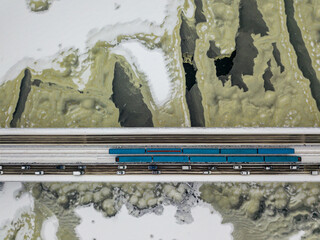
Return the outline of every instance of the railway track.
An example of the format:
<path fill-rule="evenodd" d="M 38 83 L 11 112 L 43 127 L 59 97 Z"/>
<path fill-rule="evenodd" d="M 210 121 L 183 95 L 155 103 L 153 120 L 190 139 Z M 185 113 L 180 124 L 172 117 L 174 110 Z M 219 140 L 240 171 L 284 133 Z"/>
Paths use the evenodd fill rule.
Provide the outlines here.
<path fill-rule="evenodd" d="M 76 144 L 123 144 L 320 144 L 320 134 L 315 135 L 311 134 L 286 134 L 282 135 L 274 134 L 265 134 L 261 135 L 257 134 L 248 135 L 232 134 L 234 135 L 226 134 L 219 135 L 209 134 L 205 135 L 195 134 L 182 134 L 156 135 L 143 134 L 141 135 L 49 135 L 51 136 L 43 135 L 0 135 L 0 144 L 42 144 L 46 145 L 55 144 L 65 144 L 69 145 Z"/>
<path fill-rule="evenodd" d="M 241 166 L 241 169 L 235 169 L 233 164 L 192 164 L 190 170 L 182 170 L 183 164 L 157 164 L 157 170 L 162 174 L 187 174 L 194 175 L 208 173 L 206 174 L 219 175 L 235 175 L 240 174 L 244 171 L 253 174 L 311 174 L 312 171 L 320 171 L 319 164 L 296 164 L 297 169 L 292 169 L 289 167 L 294 165 L 278 164 L 269 165 L 263 164 L 247 164 L 235 165 L 237 166 Z M 51 165 L 37 164 L 27 165 L 31 168 L 24 170 L 20 167 L 26 165 L 8 164 L 4 164 L 2 168 L 3 175 L 34 175 L 36 172 L 43 171 L 45 175 L 73 175 L 74 171 L 79 171 L 79 165 L 74 164 L 64 165 L 65 169 L 57 169 L 57 165 L 49 164 Z M 117 171 L 119 171 L 117 164 L 90 164 L 85 166 L 84 174 L 89 175 L 117 175 Z M 126 164 L 125 174 L 132 175 L 138 174 L 143 175 L 153 174 L 153 170 L 148 170 L 148 164 Z M 266 170 L 266 167 L 271 167 L 271 170 Z"/>
<path fill-rule="evenodd" d="M 3 176 L 26 176 L 35 175 L 35 172 L 42 172 L 47 176 L 67 176 L 79 172 L 78 165 L 87 165 L 83 173 L 86 176 L 114 176 L 121 171 L 127 175 L 137 176 L 142 175 L 180 175 L 184 176 L 209 175 L 280 175 L 285 174 L 308 175 L 318 175 L 320 170 L 320 129 L 316 128 L 286 129 L 282 128 L 278 129 L 255 128 L 241 129 L 151 129 L 125 129 L 0 129 L 0 158 L 1 172 Z M 205 148 L 260 148 L 271 148 L 280 146 L 284 148 L 294 148 L 296 155 L 302 157 L 302 161 L 298 163 L 286 163 L 280 164 L 268 163 L 241 163 L 241 168 L 235 169 L 236 164 L 191 163 L 191 169 L 182 171 L 182 166 L 189 163 L 173 164 L 158 163 L 156 171 L 148 170 L 148 166 L 154 164 L 134 164 L 126 163 L 127 169 L 117 169 L 121 163 L 115 164 L 116 154 L 109 154 L 109 148 L 151 148 L 159 146 L 163 148 L 192 148 L 196 147 Z M 22 165 L 29 165 L 30 169 L 21 170 Z M 66 168 L 62 170 L 56 168 L 60 164 Z M 294 170 L 292 166 L 298 166 Z"/>

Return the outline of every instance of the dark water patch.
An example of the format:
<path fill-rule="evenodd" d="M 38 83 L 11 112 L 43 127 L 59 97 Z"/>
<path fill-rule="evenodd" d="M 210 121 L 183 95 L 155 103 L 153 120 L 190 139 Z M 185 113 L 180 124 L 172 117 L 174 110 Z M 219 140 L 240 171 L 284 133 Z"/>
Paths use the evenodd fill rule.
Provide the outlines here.
<path fill-rule="evenodd" d="M 261 33 L 261 36 L 266 36 L 269 30 L 264 20 L 262 15 L 258 9 L 257 3 L 256 0 L 242 0 L 240 1 L 239 14 L 240 26 L 239 31 L 250 33 L 252 33 L 256 35 Z"/>
<path fill-rule="evenodd" d="M 287 27 L 289 34 L 289 39 L 294 49 L 297 56 L 297 60 L 298 66 L 302 73 L 305 78 L 309 79 L 310 83 L 311 93 L 317 104 L 318 110 L 320 110 L 320 83 L 313 68 L 311 59 L 308 52 L 306 47 L 299 27 L 294 17 L 294 8 L 292 0 L 284 0 L 285 6 L 285 12 L 287 16 Z"/>
<path fill-rule="evenodd" d="M 13 114 L 13 117 L 10 123 L 10 127 L 14 128 L 17 127 L 17 124 L 21 117 L 23 112 L 24 112 L 26 102 L 29 94 L 31 90 L 31 73 L 29 69 L 25 69 L 24 76 L 22 80 L 21 80 L 19 96 L 17 104 L 15 110 Z"/>
<path fill-rule="evenodd" d="M 306 222 L 309 220 L 309 216 L 306 214 L 299 214 L 293 217 L 293 219 L 294 223 L 297 224 L 301 223 Z"/>
<path fill-rule="evenodd" d="M 259 203 L 259 208 L 258 210 L 252 217 L 253 220 L 256 221 L 261 218 L 263 214 L 265 211 L 266 207 L 265 200 L 261 200 Z"/>
<path fill-rule="evenodd" d="M 202 98 L 201 93 L 198 87 L 196 77 L 197 69 L 196 64 L 193 59 L 196 44 L 196 40 L 199 38 L 197 34 L 196 27 L 197 23 L 205 22 L 207 21 L 205 16 L 203 12 L 203 7 L 202 0 L 195 0 L 196 9 L 195 10 L 195 23 L 189 21 L 182 13 L 181 18 L 182 21 L 180 29 L 181 47 L 181 51 L 183 58 L 183 65 L 185 73 L 186 85 L 186 101 L 188 106 L 191 124 L 192 127 L 204 127 L 205 123 L 202 102 Z"/>
<path fill-rule="evenodd" d="M 187 63 L 183 63 L 184 71 L 185 69 L 186 87 L 186 101 L 188 106 L 191 124 L 192 127 L 205 127 L 204 112 L 202 104 L 202 97 L 196 81 L 196 74 L 197 70 L 195 68 L 193 64 Z"/>
<path fill-rule="evenodd" d="M 311 216 L 313 219 L 318 219 L 319 217 L 319 213 L 317 212 L 313 212 Z"/>
<path fill-rule="evenodd" d="M 262 77 L 263 77 L 264 81 L 264 85 L 265 91 L 275 91 L 273 84 L 271 83 L 271 79 L 273 75 L 272 71 L 271 70 L 271 60 L 270 60 L 267 62 L 268 66 L 265 70 L 265 71 Z"/>
<path fill-rule="evenodd" d="M 284 209 L 280 209 L 277 211 L 285 217 L 287 217 L 289 214 L 289 209 L 287 208 L 282 208 Z"/>
<path fill-rule="evenodd" d="M 194 84 L 191 89 L 186 91 L 186 99 L 190 113 L 190 119 L 192 128 L 193 127 L 205 127 L 204 112 L 202 104 L 202 98 L 201 93 L 198 87 L 198 84 Z"/>
<path fill-rule="evenodd" d="M 285 69 L 285 68 L 282 63 L 281 61 L 280 52 L 277 47 L 276 44 L 277 43 L 272 43 L 273 49 L 273 55 L 277 64 L 278 67 L 280 67 L 280 72 L 282 73 Z"/>
<path fill-rule="evenodd" d="M 49 86 L 56 86 L 57 84 L 56 83 L 48 82 Z"/>
<path fill-rule="evenodd" d="M 195 22 L 190 21 L 181 13 L 181 25 L 180 29 L 181 47 L 181 51 L 183 58 L 183 65 L 185 73 L 186 85 L 186 101 L 188 106 L 191 124 L 192 127 L 204 127 L 205 123 L 202 102 L 202 98 L 201 93 L 198 87 L 196 77 L 197 69 L 196 64 L 193 59 L 196 44 L 196 40 L 199 38 L 197 34 L 196 27 L 197 23 L 206 22 L 206 18 L 203 12 L 203 7 L 202 0 L 195 0 L 196 9 L 195 10 Z"/>
<path fill-rule="evenodd" d="M 239 10 L 239 26 L 238 33 L 236 39 L 236 46 L 237 54 L 234 59 L 233 66 L 230 72 L 231 76 L 231 84 L 237 86 L 245 91 L 249 91 L 247 85 L 243 82 L 242 75 L 253 75 L 254 60 L 258 55 L 258 51 L 253 43 L 253 39 L 250 34 L 260 34 L 261 36 L 265 36 L 269 30 L 267 26 L 262 17 L 255 0 L 241 0 Z"/>
<path fill-rule="evenodd" d="M 256 0 L 242 0 L 240 1 L 239 14 L 240 26 L 239 31 L 251 33 L 256 34 L 261 34 L 261 36 L 266 36 L 269 31 L 269 29 L 267 25 L 263 19 L 262 15 L 258 8 L 258 6 Z"/>
<path fill-rule="evenodd" d="M 196 75 L 197 71 L 196 63 L 194 62 L 193 57 L 194 56 L 196 40 L 199 38 L 197 34 L 195 25 L 192 21 L 191 23 L 182 13 L 181 18 L 182 21 L 180 29 L 181 47 L 181 51 L 183 58 L 183 65 L 185 73 L 186 89 L 186 101 L 188 106 L 191 124 L 192 127 L 204 127 L 205 123 L 202 102 L 202 98 L 201 93 L 197 85 Z"/>
<path fill-rule="evenodd" d="M 257 50 L 253 44 L 253 40 L 250 33 L 243 32 L 239 32 L 237 37 L 236 40 L 236 49 L 237 53 L 235 57 L 233 62 L 233 66 L 230 72 L 232 86 L 237 85 L 240 89 L 244 89 L 244 91 L 248 91 L 248 88 L 244 82 L 242 78 L 242 75 L 253 75 L 254 60 L 257 56 L 258 55 L 258 51 Z"/>
<path fill-rule="evenodd" d="M 237 35 L 236 42 L 236 46 L 237 54 L 235 57 L 234 61 L 234 65 L 231 72 L 232 76 L 234 74 L 253 75 L 254 61 L 258 54 L 258 50 L 256 48 L 253 43 L 254 41 L 252 37 L 251 38 L 251 33 L 241 32 Z"/>
<path fill-rule="evenodd" d="M 196 72 L 197 72 L 193 65 L 194 64 L 187 63 L 183 63 L 183 65 L 185 72 L 186 83 L 187 91 L 190 91 L 192 87 L 196 84 Z"/>
<path fill-rule="evenodd" d="M 40 84 L 44 83 L 42 81 L 38 79 L 34 79 L 32 82 L 32 86 L 36 86 L 39 87 L 40 85 Z"/>
<path fill-rule="evenodd" d="M 234 50 L 230 56 L 230 57 L 217 58 L 214 62 L 216 67 L 216 73 L 217 77 L 224 76 L 228 75 L 231 70 L 233 66 L 233 61 L 236 55 L 236 49 L 235 52 Z"/>
<path fill-rule="evenodd" d="M 314 234 L 320 234 L 320 228 L 316 228 L 312 231 L 312 234 L 316 235 Z"/>
<path fill-rule="evenodd" d="M 229 79 L 228 76 L 231 75 L 231 82 L 232 86 L 236 85 L 237 86 L 245 91 L 248 91 L 248 88 L 244 82 L 242 78 L 243 75 L 253 75 L 254 63 L 254 59 L 258 56 L 258 51 L 253 43 L 254 41 L 250 34 L 259 34 L 263 36 L 267 35 L 269 30 L 258 8 L 257 4 L 255 0 L 241 0 L 239 8 L 239 27 L 235 41 L 236 43 L 236 50 L 232 53 L 230 57 L 217 59 L 215 61 L 216 69 L 216 73 L 220 80 L 224 83 Z M 210 47 L 206 55 L 210 58 L 217 58 L 218 49 L 214 46 L 214 42 L 210 42 Z"/>
<path fill-rule="evenodd" d="M 194 24 L 188 22 L 187 18 L 182 14 L 181 17 L 182 22 L 181 23 L 180 31 L 181 45 L 181 51 L 183 56 L 186 53 L 192 55 L 194 55 L 196 40 L 199 38 L 197 34 L 196 29 Z"/>
<path fill-rule="evenodd" d="M 153 127 L 152 116 L 151 112 L 143 101 L 143 97 L 140 90 L 133 85 L 130 81 L 130 76 L 126 72 L 124 68 L 121 64 L 117 62 L 114 69 L 113 89 L 113 93 L 111 97 L 116 106 L 119 110 L 119 122 L 122 127 Z"/>
<path fill-rule="evenodd" d="M 209 58 L 213 58 L 213 59 L 221 55 L 220 48 L 219 48 L 215 45 L 215 41 L 214 40 L 210 40 L 209 42 L 210 46 L 208 52 L 207 50 L 207 55 Z"/>
<path fill-rule="evenodd" d="M 206 22 L 207 21 L 205 16 L 203 12 L 203 5 L 202 0 L 196 0 L 194 1 L 196 6 L 195 12 L 195 16 L 196 24 L 203 22 Z"/>
<path fill-rule="evenodd" d="M 236 39 L 236 49 L 237 53 L 234 59 L 234 64 L 232 70 L 230 71 L 231 75 L 231 79 L 232 85 L 237 85 L 240 89 L 244 89 L 244 91 L 248 91 L 248 88 L 244 82 L 243 83 L 242 75 L 253 75 L 254 61 L 258 54 L 258 50 L 256 48 L 253 43 L 254 41 L 250 34 L 260 34 L 261 36 L 265 36 L 269 30 L 264 21 L 262 15 L 258 9 L 257 4 L 255 0 L 241 0 L 239 10 L 239 27 Z"/>

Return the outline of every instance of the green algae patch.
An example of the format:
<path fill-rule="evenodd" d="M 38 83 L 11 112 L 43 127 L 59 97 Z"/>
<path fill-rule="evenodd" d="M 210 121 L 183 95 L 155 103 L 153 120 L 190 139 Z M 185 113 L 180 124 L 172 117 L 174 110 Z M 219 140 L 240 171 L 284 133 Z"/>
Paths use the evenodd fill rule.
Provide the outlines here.
<path fill-rule="evenodd" d="M 78 71 L 79 63 L 77 52 L 72 50 L 62 54 L 62 60 L 58 62 L 62 70 L 49 69 L 45 69 L 40 72 L 35 71 L 31 69 L 32 76 L 31 83 L 31 89 L 26 100 L 23 113 L 17 121 L 16 127 L 119 127 L 118 121 L 119 113 L 111 99 L 112 91 L 112 80 L 108 80 L 113 77 L 112 70 L 114 66 L 114 60 L 109 58 L 108 52 L 104 47 L 97 44 L 97 46 L 90 51 L 87 58 L 80 64 L 87 65 Z M 22 73 L 14 80 L 8 82 L 1 86 L 3 100 L 0 101 L 3 106 L 2 109 L 8 115 L 6 119 L 1 118 L 1 127 L 7 127 L 12 117 L 13 112 L 7 111 L 10 107 L 14 109 L 17 99 L 13 103 L 14 97 L 8 104 L 8 94 L 13 91 L 17 93 L 17 89 L 22 77 Z M 79 80 L 84 72 L 91 69 L 88 82 L 85 88 L 79 90 L 75 81 Z"/>
<path fill-rule="evenodd" d="M 25 236 L 25 239 L 38 240 L 41 236 L 41 232 L 44 222 L 50 217 L 55 216 L 59 223 L 56 235 L 58 240 L 74 240 L 79 239 L 75 230 L 80 223 L 80 219 L 75 213 L 76 208 L 93 206 L 95 210 L 99 211 L 107 218 L 112 218 L 119 212 L 122 207 L 126 206 L 130 215 L 137 217 L 151 213 L 159 215 L 163 213 L 163 205 L 172 205 L 177 207 L 177 216 L 187 208 L 191 209 L 192 201 L 188 207 L 187 201 L 193 196 L 189 191 L 193 191 L 189 185 L 182 183 L 24 183 L 24 191 L 33 196 L 34 200 L 34 209 L 29 213 L 23 213 L 15 220 L 1 230 L 5 240 L 16 239 L 17 236 Z"/>
<path fill-rule="evenodd" d="M 235 240 L 276 239 L 287 239 L 294 234 L 304 230 L 305 233 L 301 239 L 319 239 L 319 231 L 320 225 L 318 220 L 320 207 L 319 194 L 320 183 L 205 183 L 200 188 L 201 198 L 206 202 L 210 204 L 222 215 L 223 223 L 232 223 L 234 227 L 233 236 Z"/>
<path fill-rule="evenodd" d="M 38 12 L 47 11 L 52 3 L 52 0 L 27 0 L 27 5 L 30 10 L 34 12 Z"/>
<path fill-rule="evenodd" d="M 312 60 L 312 65 L 317 75 L 318 81 L 320 78 L 320 57 L 319 59 L 320 53 L 320 23 L 319 25 L 320 17 L 320 2 L 316 0 L 306 0 L 298 1 L 293 1 L 294 9 L 294 17 L 299 27 L 302 34 L 303 40 L 310 56 Z"/>
<path fill-rule="evenodd" d="M 254 61 L 253 75 L 242 75 L 243 81 L 249 90 L 245 91 L 237 86 L 230 83 L 230 76 L 224 84 L 216 75 L 214 60 L 207 57 L 202 51 L 210 49 L 210 41 L 214 40 L 215 44 L 220 50 L 222 54 L 230 54 L 235 50 L 236 24 L 238 17 L 238 1 L 230 4 L 226 1 L 214 10 L 216 3 L 210 5 L 204 4 L 204 11 L 208 21 L 197 26 L 199 38 L 196 45 L 195 58 L 198 67 L 197 78 L 202 96 L 206 127 L 318 127 L 320 123 L 320 115 L 310 90 L 308 79 L 303 77 L 297 65 L 297 58 L 290 43 L 286 25 L 284 21 L 274 21 L 274 19 L 285 19 L 284 7 L 282 2 L 275 2 L 257 1 L 258 7 L 269 30 L 268 35 L 264 36 L 252 34 L 253 42 L 258 54 Z M 265 91 L 263 75 L 269 61 L 272 74 L 270 81 L 276 91 Z M 274 56 L 272 43 L 275 43 L 281 55 L 282 68 L 278 66 L 277 61 Z M 219 11 L 230 12 L 229 16 L 222 16 Z M 220 43 L 223 32 L 225 34 L 224 43 Z M 222 22 L 217 20 L 221 18 Z"/>
<path fill-rule="evenodd" d="M 21 80 L 23 79 L 24 75 L 24 71 L 22 71 L 16 78 L 15 80 L 5 82 L 5 83 L 0 86 L 0 93 L 1 91 L 0 98 L 0 127 L 10 127 L 10 123 L 11 123 L 16 106 L 17 102 L 18 102 L 20 89 Z"/>
<path fill-rule="evenodd" d="M 188 117 L 186 112 L 185 99 L 181 97 L 174 98 L 163 106 L 159 107 L 153 101 L 149 86 L 144 74 L 133 70 L 133 66 L 130 65 L 124 57 L 110 53 L 109 49 L 111 45 L 104 42 L 99 42 L 87 53 L 80 56 L 77 50 L 71 49 L 62 52 L 51 62 L 59 67 L 58 69 L 50 68 L 39 70 L 30 69 L 32 77 L 31 82 L 31 89 L 26 100 L 23 113 L 17 121 L 16 127 L 121 127 L 118 121 L 120 113 L 112 99 L 113 90 L 112 88 L 114 76 L 114 71 L 116 63 L 122 64 L 132 84 L 132 90 L 137 89 L 141 92 L 143 101 L 151 112 L 153 123 L 155 127 L 168 126 L 177 127 L 185 125 Z M 4 94 L 1 103 L 7 106 L 2 108 L 7 116 L 6 120 L 1 118 L 1 127 L 9 127 L 13 112 L 8 111 L 9 107 L 15 109 L 14 103 L 5 102 L 5 98 L 10 99 Z M 22 78 L 22 72 L 16 79 L 1 86 L 3 93 L 13 91 L 10 86 L 19 86 Z M 175 86 L 181 81 L 177 78 L 175 78 Z M 180 95 L 180 91 L 174 90 L 174 95 Z M 19 93 L 17 87 L 14 92 Z M 124 87 L 119 90 L 124 92 Z M 179 88 L 183 88 L 183 83 Z"/>
<path fill-rule="evenodd" d="M 140 112 L 133 106 L 135 101 L 139 102 L 136 108 L 142 106 L 148 114 L 147 119 L 129 126 L 180 127 L 200 126 L 207 127 L 320 127 L 320 115 L 315 99 L 319 95 L 299 65 L 299 57 L 290 41 L 290 35 L 284 1 L 254 1 L 255 5 L 253 10 L 247 1 L 212 0 L 206 1 L 197 0 L 190 2 L 186 1 L 183 8 L 177 9 L 178 20 L 171 33 L 166 32 L 162 35 L 138 33 L 118 35 L 112 43 L 100 41 L 83 53 L 73 49 L 64 50 L 44 68 L 38 67 L 36 61 L 33 68 L 28 66 L 32 76 L 31 87 L 27 99 L 19 102 L 21 91 L 22 72 L 15 79 L 0 86 L 2 93 L 0 97 L 0 127 L 29 127 L 114 127 L 127 126 L 119 117 L 122 114 L 133 119 L 134 115 L 130 116 L 130 112 Z M 132 61 L 112 52 L 113 48 L 128 40 L 139 42 L 151 51 L 158 48 L 164 53 L 171 86 L 170 99 L 159 107 L 153 99 L 147 77 Z M 315 73 L 319 80 L 320 65 L 319 56 L 319 4 L 316 0 L 310 1 L 293 1 L 294 11 L 294 18 L 300 30 Z M 122 66 L 128 79 L 128 91 L 137 94 L 129 100 L 131 104 L 130 111 L 121 112 L 112 99 L 115 67 L 117 63 Z M 184 70 L 183 59 L 185 53 L 193 55 L 188 61 L 194 68 L 192 74 L 194 85 L 193 89 L 189 89 L 187 76 Z M 45 10 L 52 1 L 28 0 L 35 11 Z M 230 71 L 221 72 L 214 62 L 230 59 Z M 245 15 L 246 11 L 259 16 L 259 24 L 246 19 L 245 23 L 240 14 Z M 195 8 L 193 16 L 186 17 L 184 12 L 191 4 Z M 125 96 L 124 89 L 119 86 L 118 97 Z M 20 102 L 24 103 L 24 112 L 20 114 L 22 108 Z M 17 108 L 19 114 L 14 118 L 14 113 Z M 251 52 L 251 56 L 246 56 L 246 51 Z M 259 30 L 255 24 L 263 27 Z M 181 28 L 184 33 L 181 37 Z"/>

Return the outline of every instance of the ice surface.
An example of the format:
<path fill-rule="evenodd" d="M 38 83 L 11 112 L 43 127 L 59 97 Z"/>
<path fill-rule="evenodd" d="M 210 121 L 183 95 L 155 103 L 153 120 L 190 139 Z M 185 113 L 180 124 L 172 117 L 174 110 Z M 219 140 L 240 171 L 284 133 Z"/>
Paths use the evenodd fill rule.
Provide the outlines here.
<path fill-rule="evenodd" d="M 304 231 L 299 231 L 298 233 L 290 237 L 289 240 L 301 240 L 303 236 L 305 233 Z"/>
<path fill-rule="evenodd" d="M 18 182 L 6 182 L 3 187 L 3 189 L 0 193 L 1 210 L 0 211 L 0 228 L 1 230 L 4 226 L 20 216 L 22 213 L 26 212 L 30 212 L 33 208 L 34 204 L 33 197 L 29 194 L 23 194 L 21 197 L 17 199 L 16 196 L 18 192 L 21 188 L 22 187 L 22 183 Z M 0 239 L 4 239 L 1 235 L 1 231 L 0 234 Z"/>
<path fill-rule="evenodd" d="M 177 17 L 167 15 L 176 14 L 176 10 L 182 1 L 176 1 L 172 2 L 168 0 L 159 1 L 141 0 L 121 0 L 117 1 L 113 0 L 97 0 L 93 2 L 89 1 L 67 0 L 69 1 L 55 1 L 48 11 L 40 13 L 31 12 L 23 1 L 19 0 L 5 0 L 1 2 L 0 14 L 0 18 L 5 24 L 0 24 L 0 84 L 5 81 L 15 78 L 22 69 L 37 59 L 53 55 L 62 49 L 67 49 L 72 47 L 80 49 L 80 52 L 84 52 L 87 47 L 88 33 L 94 29 L 99 30 L 106 26 L 112 26 L 108 33 L 115 38 L 119 34 L 129 34 L 125 31 L 131 30 L 131 33 L 141 32 L 141 23 L 146 25 L 145 31 L 153 32 L 155 30 L 149 25 L 160 26 L 165 20 L 168 24 L 165 26 L 175 26 Z M 7 74 L 8 70 L 14 66 L 17 62 L 20 62 L 19 66 L 14 68 Z M 103 40 L 103 35 L 94 37 L 94 40 Z"/>
<path fill-rule="evenodd" d="M 41 230 L 41 236 L 42 240 L 56 240 L 58 239 L 56 235 L 59 225 L 59 224 L 58 220 L 56 216 L 51 216 L 53 217 L 50 217 L 44 221 Z"/>
<path fill-rule="evenodd" d="M 89 239 L 97 239 L 95 240 L 110 239 L 157 239 L 167 240 L 178 239 L 190 240 L 199 239 L 203 240 L 222 239 L 227 240 L 232 238 L 231 234 L 233 230 L 232 224 L 221 224 L 222 219 L 220 213 L 210 213 L 209 208 L 198 206 L 192 209 L 192 215 L 194 219 L 194 222 L 190 224 L 177 224 L 174 216 L 176 211 L 176 208 L 172 206 L 166 206 L 162 215 L 148 214 L 138 218 L 129 215 L 127 210 L 124 206 L 119 213 L 114 218 L 106 218 L 100 213 L 94 209 L 92 205 L 89 207 L 80 207 L 76 209 L 76 213 L 81 217 L 82 221 L 81 223 L 76 229 L 78 235 L 82 240 Z"/>

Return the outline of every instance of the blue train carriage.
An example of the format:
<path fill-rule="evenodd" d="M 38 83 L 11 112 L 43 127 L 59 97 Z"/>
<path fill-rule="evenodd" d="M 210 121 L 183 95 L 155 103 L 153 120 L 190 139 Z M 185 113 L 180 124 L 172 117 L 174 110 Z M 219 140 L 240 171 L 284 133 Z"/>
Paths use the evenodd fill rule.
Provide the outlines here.
<path fill-rule="evenodd" d="M 256 148 L 222 148 L 221 150 L 220 148 L 220 153 L 226 155 L 231 155 L 229 154 L 236 155 L 243 155 L 258 154 L 258 149 Z"/>
<path fill-rule="evenodd" d="M 195 154 L 202 155 L 215 154 L 219 154 L 220 152 L 219 148 L 183 148 L 183 154 L 193 154 L 191 155 Z"/>
<path fill-rule="evenodd" d="M 296 151 L 292 148 L 259 148 L 258 150 L 258 154 L 277 154 L 281 155 L 294 154 L 295 152 Z"/>
<path fill-rule="evenodd" d="M 150 156 L 117 156 L 116 158 L 116 162 L 121 163 L 151 163 L 152 161 L 152 157 Z"/>
<path fill-rule="evenodd" d="M 170 154 L 168 155 L 175 154 L 182 154 L 182 149 L 180 148 L 146 148 L 146 154 L 151 154 L 155 155 L 162 154 L 167 154 L 165 155 Z"/>
<path fill-rule="evenodd" d="M 153 156 L 153 163 L 188 163 L 189 161 L 189 157 L 187 156 Z"/>
<path fill-rule="evenodd" d="M 109 150 L 109 154 L 113 154 L 116 155 L 121 154 L 119 155 L 126 154 L 145 154 L 145 148 L 128 148 L 130 149 L 126 148 L 110 148 Z"/>
<path fill-rule="evenodd" d="M 226 163 L 227 161 L 227 157 L 223 156 L 190 156 L 190 162 L 193 163 Z"/>
<path fill-rule="evenodd" d="M 265 156 L 264 158 L 266 163 L 297 163 L 301 162 L 301 157 L 299 156 Z"/>
<path fill-rule="evenodd" d="M 228 163 L 264 163 L 264 157 L 262 156 L 228 156 L 227 159 Z"/>
<path fill-rule="evenodd" d="M 296 156 L 292 155 L 295 154 L 295 149 L 293 148 L 259 148 L 258 150 L 258 154 L 265 155 L 264 158 L 265 163 L 297 163 L 301 162 L 301 158 L 300 156 Z"/>

